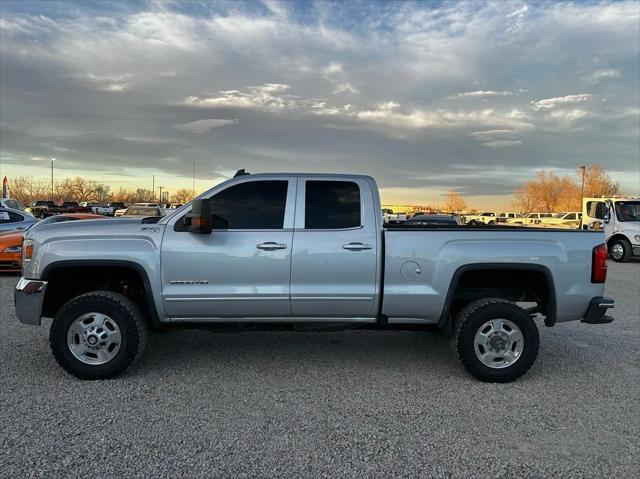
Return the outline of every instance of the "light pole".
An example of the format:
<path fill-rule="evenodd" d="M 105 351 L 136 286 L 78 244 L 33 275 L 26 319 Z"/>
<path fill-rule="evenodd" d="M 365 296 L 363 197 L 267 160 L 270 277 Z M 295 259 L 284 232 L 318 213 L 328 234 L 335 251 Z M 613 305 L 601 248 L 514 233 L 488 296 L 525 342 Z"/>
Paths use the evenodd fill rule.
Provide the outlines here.
<path fill-rule="evenodd" d="M 152 175 L 152 201 L 155 201 L 155 178 L 156 174 L 155 171 Z"/>
<path fill-rule="evenodd" d="M 54 195 L 54 163 L 56 160 L 55 158 L 51 158 L 51 201 L 53 201 Z"/>
<path fill-rule="evenodd" d="M 583 208 L 584 194 L 585 174 L 586 169 L 586 165 L 582 165 L 579 167 L 582 171 L 581 194 L 580 206 L 580 210 L 584 209 Z M 582 229 L 582 217 L 581 215 L 580 222 L 580 229 Z"/>

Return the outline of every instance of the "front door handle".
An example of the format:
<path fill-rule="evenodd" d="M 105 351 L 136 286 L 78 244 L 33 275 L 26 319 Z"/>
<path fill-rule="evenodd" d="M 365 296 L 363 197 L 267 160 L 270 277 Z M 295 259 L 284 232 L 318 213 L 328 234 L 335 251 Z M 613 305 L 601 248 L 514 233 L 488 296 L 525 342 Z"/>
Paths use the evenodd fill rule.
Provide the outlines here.
<path fill-rule="evenodd" d="M 343 245 L 343 249 L 355 251 L 365 250 L 369 250 L 372 249 L 372 245 L 359 242 L 354 242 Z"/>
<path fill-rule="evenodd" d="M 256 248 L 269 251 L 281 249 L 286 249 L 287 245 L 285 244 L 273 242 L 266 242 L 256 245 Z"/>

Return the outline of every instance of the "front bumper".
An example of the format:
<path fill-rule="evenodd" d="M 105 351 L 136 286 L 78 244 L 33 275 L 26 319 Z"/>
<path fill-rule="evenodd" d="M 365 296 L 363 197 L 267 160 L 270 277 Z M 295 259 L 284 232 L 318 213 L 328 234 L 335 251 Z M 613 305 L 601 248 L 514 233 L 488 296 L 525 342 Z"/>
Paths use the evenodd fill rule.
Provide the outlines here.
<path fill-rule="evenodd" d="M 47 282 L 43 281 L 21 278 L 17 284 L 14 292 L 14 296 L 16 312 L 16 316 L 21 323 L 31 325 L 41 325 L 42 311 Z"/>
<path fill-rule="evenodd" d="M 633 245 L 632 248 L 632 255 L 635 256 L 640 256 L 640 245 Z"/>
<path fill-rule="evenodd" d="M 589 324 L 602 324 L 611 323 L 615 318 L 606 315 L 607 309 L 614 307 L 614 299 L 603 297 L 596 297 L 592 299 L 583 319 L 582 322 Z"/>

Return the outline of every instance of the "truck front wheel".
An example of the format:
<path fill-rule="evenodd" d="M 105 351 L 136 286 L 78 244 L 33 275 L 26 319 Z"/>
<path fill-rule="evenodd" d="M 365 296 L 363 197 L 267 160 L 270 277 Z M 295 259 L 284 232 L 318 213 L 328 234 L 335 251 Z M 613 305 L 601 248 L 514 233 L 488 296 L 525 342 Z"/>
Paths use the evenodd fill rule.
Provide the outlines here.
<path fill-rule="evenodd" d="M 616 262 L 626 262 L 631 255 L 632 249 L 630 242 L 624 238 L 619 237 L 610 242 L 608 248 L 610 257 Z"/>
<path fill-rule="evenodd" d="M 527 312 L 513 303 L 500 298 L 489 298 L 471 302 L 459 313 L 456 319 L 455 344 L 458 356 L 467 371 L 481 381 L 490 382 L 508 382 L 513 381 L 525 374 L 535 362 L 539 348 L 539 337 L 537 327 Z"/>
<path fill-rule="evenodd" d="M 147 334 L 146 325 L 136 304 L 127 297 L 111 291 L 95 291 L 78 296 L 66 303 L 58 312 L 53 321 L 50 332 L 50 343 L 54 357 L 67 372 L 81 379 L 105 379 L 112 378 L 123 372 L 139 357 L 145 346 Z"/>

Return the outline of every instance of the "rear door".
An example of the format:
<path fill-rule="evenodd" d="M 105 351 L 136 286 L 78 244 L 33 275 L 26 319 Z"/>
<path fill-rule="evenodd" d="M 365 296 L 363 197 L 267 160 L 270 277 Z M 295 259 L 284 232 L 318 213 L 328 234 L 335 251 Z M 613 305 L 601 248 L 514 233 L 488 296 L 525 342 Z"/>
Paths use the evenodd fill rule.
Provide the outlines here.
<path fill-rule="evenodd" d="M 332 179 L 325 177 L 299 177 L 291 275 L 291 304 L 293 317 L 322 317 L 367 318 L 375 317 L 377 282 L 378 226 L 375 217 L 380 213 L 374 210 L 374 201 L 370 184 L 362 178 L 344 179 Z"/>
<path fill-rule="evenodd" d="M 211 199 L 214 230 L 210 235 L 186 232 L 181 226 L 181 219 L 168 223 L 162 246 L 162 262 L 163 300 L 167 316 L 175 318 L 225 318 L 236 317 L 269 318 L 290 316 L 290 275 L 296 181 L 295 177 L 269 177 L 239 181 L 215 193 Z"/>

